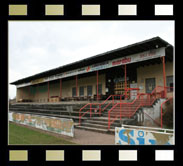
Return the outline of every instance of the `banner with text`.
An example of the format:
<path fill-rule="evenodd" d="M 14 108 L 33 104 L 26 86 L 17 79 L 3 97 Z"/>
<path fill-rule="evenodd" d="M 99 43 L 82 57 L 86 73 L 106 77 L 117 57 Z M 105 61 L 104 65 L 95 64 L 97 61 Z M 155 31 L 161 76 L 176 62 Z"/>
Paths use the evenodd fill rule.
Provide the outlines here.
<path fill-rule="evenodd" d="M 94 64 L 89 66 L 85 66 L 85 67 L 73 70 L 67 71 L 63 73 L 58 74 L 47 77 L 34 80 L 28 83 L 24 83 L 19 85 L 17 85 L 17 88 L 41 83 L 55 80 L 72 76 L 86 73 L 96 71 L 105 69 L 122 65 L 138 62 L 156 58 L 160 57 L 165 56 L 165 48 L 163 47 L 161 48 L 155 49 L 131 55 L 115 59 Z"/>

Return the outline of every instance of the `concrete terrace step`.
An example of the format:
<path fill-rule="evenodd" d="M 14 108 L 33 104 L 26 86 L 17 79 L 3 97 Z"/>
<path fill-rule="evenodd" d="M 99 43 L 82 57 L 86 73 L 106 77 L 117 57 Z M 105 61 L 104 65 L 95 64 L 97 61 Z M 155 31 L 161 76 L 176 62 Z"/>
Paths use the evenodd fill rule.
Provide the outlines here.
<path fill-rule="evenodd" d="M 10 111 L 16 112 L 20 112 L 24 113 L 27 112 L 27 111 L 32 113 L 32 114 L 36 113 L 40 113 L 44 114 L 45 113 L 57 115 L 67 115 L 78 116 L 79 118 L 79 111 L 73 111 L 71 112 L 64 110 L 65 111 L 53 110 L 37 109 L 14 109 L 10 108 Z M 92 113 L 93 118 L 94 117 L 98 117 L 100 115 L 97 113 Z M 88 117 L 90 116 L 90 112 L 88 112 L 83 116 Z"/>
<path fill-rule="evenodd" d="M 56 103 L 42 103 L 38 102 L 40 103 L 33 102 L 29 103 L 31 102 L 27 103 L 21 103 L 9 104 L 12 106 L 16 106 L 14 105 L 19 106 L 64 106 L 62 105 L 66 106 L 75 105 L 82 106 L 80 105 L 85 105 L 89 102 L 82 102 L 84 103 L 80 102 L 79 103 L 77 102 L 69 102 L 65 103 L 67 102 L 63 103 L 64 102 Z"/>
<path fill-rule="evenodd" d="M 72 103 L 59 103 L 61 104 L 55 103 L 35 103 L 31 102 L 33 103 L 21 103 L 9 104 L 12 106 L 54 106 L 52 107 L 56 106 L 54 107 L 61 106 L 70 106 L 71 105 L 80 106 L 84 105 L 83 106 L 87 104 L 87 102 L 83 103 L 74 103 L 76 102 Z"/>
<path fill-rule="evenodd" d="M 123 110 L 119 111 L 121 110 L 116 110 L 110 111 L 110 114 L 121 113 L 119 112 L 124 113 L 131 113 L 135 111 L 135 108 L 134 110 L 130 110 L 126 109 L 128 110 Z M 105 113 L 101 113 L 104 114 L 108 114 L 108 112 L 103 112 Z"/>
<path fill-rule="evenodd" d="M 77 125 L 79 126 L 74 126 L 79 129 L 88 130 L 96 132 L 105 133 L 114 134 L 115 130 L 113 129 L 107 130 L 109 129 L 104 129 L 92 127 L 81 126 Z"/>
<path fill-rule="evenodd" d="M 37 109 L 51 109 L 58 110 L 63 109 L 67 109 L 67 106 L 54 107 L 50 106 L 11 106 L 8 108 L 21 108 L 28 109 L 26 108 Z M 77 106 L 73 106 L 73 109 L 78 110 L 80 110 L 81 106 L 77 107 L 79 106 L 75 107 Z"/>
<path fill-rule="evenodd" d="M 87 119 L 87 123 L 89 121 L 99 123 L 108 123 L 108 117 L 101 117 L 103 118 L 99 117 L 92 117 L 91 119 Z M 122 121 L 127 120 L 134 120 L 134 117 L 129 118 L 127 117 L 122 117 Z M 117 124 L 120 122 L 120 118 L 119 117 L 116 121 L 116 125 Z M 114 118 L 109 119 L 112 120 L 116 118 Z"/>
<path fill-rule="evenodd" d="M 104 121 L 107 120 L 108 122 L 108 117 L 104 117 L 103 116 L 99 117 L 95 118 L 97 117 L 92 117 L 89 119 L 94 120 Z"/>
<path fill-rule="evenodd" d="M 134 112 L 122 112 L 121 115 L 123 117 L 127 117 L 132 115 L 135 114 L 135 110 Z M 109 115 L 111 116 L 109 117 L 120 116 L 120 113 L 114 113 Z M 108 114 L 104 114 L 101 116 L 105 117 L 108 117 Z"/>
<path fill-rule="evenodd" d="M 14 107 L 10 107 L 9 109 L 14 110 L 47 110 L 52 111 L 53 110 L 58 111 L 62 112 L 60 111 L 64 111 L 67 110 L 62 108 L 58 110 L 56 109 L 50 109 L 46 108 L 48 109 L 40 108 L 33 108 L 29 107 L 23 108 L 19 107 L 21 108 Z"/>
<path fill-rule="evenodd" d="M 97 121 L 97 119 L 95 120 L 88 120 L 88 119 L 83 122 L 85 123 L 86 121 L 86 123 L 99 124 L 104 125 L 108 125 L 108 121 Z M 112 125 L 112 126 L 119 125 L 119 123 L 114 122 Z M 83 123 L 82 122 L 82 124 L 83 124 Z"/>
<path fill-rule="evenodd" d="M 88 119 L 83 122 L 95 124 L 108 125 L 108 117 L 93 117 L 90 119 Z M 122 120 L 122 122 L 127 121 L 131 121 L 135 120 L 134 116 L 130 117 L 130 119 L 127 115 L 127 117 L 122 117 L 121 121 L 119 117 L 116 119 L 116 117 L 113 118 L 112 116 L 110 120 L 115 120 L 112 125 L 115 125 L 113 126 L 118 125 L 119 125 Z"/>
<path fill-rule="evenodd" d="M 10 111 L 17 111 L 26 112 L 27 111 L 35 113 L 35 112 L 46 113 L 50 113 L 61 114 L 61 113 L 65 114 L 69 114 L 69 112 L 67 111 L 62 111 L 54 110 L 56 111 L 52 110 L 38 109 L 14 109 L 10 108 Z"/>
<path fill-rule="evenodd" d="M 80 126 L 91 127 L 100 128 L 104 129 L 108 129 L 108 124 L 106 125 L 99 124 L 91 123 L 84 122 L 80 124 L 82 125 Z M 111 128 L 114 128 L 114 126 L 111 126 Z M 119 124 L 118 126 L 120 126 Z"/>
<path fill-rule="evenodd" d="M 30 110 L 28 111 L 35 111 L 33 112 L 38 111 L 46 111 L 50 112 L 48 111 L 56 112 L 60 112 L 64 113 L 65 112 L 69 112 L 79 114 L 79 110 L 73 109 L 73 111 L 67 111 L 67 109 L 63 108 L 57 109 L 51 108 L 53 109 L 48 108 L 44 109 L 45 108 L 28 108 L 30 107 L 24 108 L 11 107 L 8 109 L 13 110 L 17 111 L 15 110 L 24 111 Z"/>
<path fill-rule="evenodd" d="M 91 120 L 97 121 L 102 122 L 100 121 L 104 122 L 108 122 L 108 117 L 92 117 Z M 118 119 L 114 118 L 111 118 L 111 120 L 116 119 L 115 122 L 117 123 L 121 122 L 120 121 L 119 117 Z"/>
<path fill-rule="evenodd" d="M 79 111 L 72 111 L 70 112 L 66 110 L 57 110 L 41 109 L 36 109 L 26 108 L 28 109 L 22 108 L 11 108 L 8 110 L 13 111 L 25 113 L 26 112 L 30 112 L 34 114 L 35 113 L 43 113 L 43 114 L 45 113 L 59 115 L 57 114 L 62 115 L 68 115 L 79 116 Z M 97 113 L 92 112 L 92 116 L 99 116 L 99 114 Z M 90 115 L 90 112 L 88 112 L 84 115 L 87 117 L 91 116 Z"/>
<path fill-rule="evenodd" d="M 41 111 L 54 112 L 62 112 L 60 113 L 64 112 L 62 113 L 66 112 L 68 113 L 70 112 L 65 109 L 56 110 L 52 109 L 45 109 L 41 108 L 43 109 L 33 108 L 25 108 L 27 109 L 23 108 L 10 108 L 10 110 L 16 110 L 14 111 L 18 110 L 27 111 L 27 110 L 32 111 Z M 74 113 L 78 113 L 79 115 L 79 111 L 71 111 Z"/>
<path fill-rule="evenodd" d="M 37 115 L 46 116 L 57 117 L 71 119 L 75 120 L 79 120 L 79 116 L 64 115 L 56 114 L 51 114 L 47 113 L 46 115 L 46 113 L 42 113 L 34 112 L 35 113 L 27 111 L 23 113 L 28 114 Z M 85 120 L 88 118 L 86 117 L 81 117 L 81 120 Z M 20 113 L 21 113 L 23 112 L 18 112 Z M 17 112 L 19 111 L 15 111 Z"/>

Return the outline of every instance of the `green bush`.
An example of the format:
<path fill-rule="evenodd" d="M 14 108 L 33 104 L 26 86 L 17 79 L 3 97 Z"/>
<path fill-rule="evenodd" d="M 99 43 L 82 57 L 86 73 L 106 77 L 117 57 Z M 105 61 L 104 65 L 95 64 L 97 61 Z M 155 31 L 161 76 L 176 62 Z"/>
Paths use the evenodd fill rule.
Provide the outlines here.
<path fill-rule="evenodd" d="M 172 129 L 173 127 L 173 100 L 171 100 L 166 103 L 165 104 L 165 105 L 163 109 L 163 127 L 166 128 Z"/>

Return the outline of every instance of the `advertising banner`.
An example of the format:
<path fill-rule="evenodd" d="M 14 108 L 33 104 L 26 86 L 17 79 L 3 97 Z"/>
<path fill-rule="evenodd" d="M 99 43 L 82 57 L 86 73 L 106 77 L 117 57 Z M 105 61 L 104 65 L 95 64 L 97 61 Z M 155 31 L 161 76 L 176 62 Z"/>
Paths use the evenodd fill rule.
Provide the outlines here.
<path fill-rule="evenodd" d="M 158 132 L 158 129 L 154 130 L 153 128 L 140 129 L 136 129 L 132 127 L 130 128 L 120 127 L 116 127 L 115 130 L 115 144 L 118 145 L 174 145 L 174 137 L 173 133 L 163 132 L 162 133 L 160 129 Z"/>
<path fill-rule="evenodd" d="M 13 112 L 9 112 L 9 121 L 25 125 L 37 128 L 48 131 L 64 135 L 72 137 L 74 137 L 74 123 L 72 119 L 59 118 L 43 116 L 28 114 L 17 113 Z"/>
<path fill-rule="evenodd" d="M 143 61 L 160 57 L 165 56 L 165 48 L 163 47 L 161 48 L 155 49 L 131 55 L 120 58 L 115 59 L 98 63 L 88 66 L 83 67 L 78 69 L 67 71 L 63 73 L 58 74 L 43 78 L 32 81 L 31 82 L 18 85 L 17 84 L 17 88 L 36 84 L 46 82 L 55 80 L 72 76 L 86 73 L 105 69 L 122 65 L 138 62 Z"/>

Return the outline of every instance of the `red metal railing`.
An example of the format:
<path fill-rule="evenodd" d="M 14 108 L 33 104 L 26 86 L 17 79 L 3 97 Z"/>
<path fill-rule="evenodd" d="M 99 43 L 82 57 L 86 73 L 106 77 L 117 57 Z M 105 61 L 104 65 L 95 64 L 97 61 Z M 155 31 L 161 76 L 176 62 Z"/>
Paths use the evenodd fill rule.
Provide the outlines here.
<path fill-rule="evenodd" d="M 113 106 L 115 103 L 116 99 L 117 99 L 122 103 L 123 98 L 127 97 L 124 95 L 111 95 L 102 103 L 89 103 L 82 107 L 79 111 L 79 124 L 81 124 L 81 118 L 87 114 L 88 112 L 90 116 L 91 119 L 92 115 L 93 114 L 97 114 L 97 112 L 100 116 L 101 114 L 101 112 L 105 111 L 109 106 Z M 129 88 L 124 90 L 127 92 L 132 90 L 136 90 L 136 96 L 139 92 L 139 88 Z"/>
<path fill-rule="evenodd" d="M 87 114 L 89 111 L 90 117 L 91 118 L 94 111 L 94 114 L 99 113 L 97 114 L 101 115 L 101 111 L 102 112 L 108 108 L 109 106 L 113 106 L 115 103 L 116 99 L 120 101 L 121 104 L 124 97 L 125 98 L 127 97 L 124 95 L 111 95 L 102 103 L 89 103 L 82 107 L 79 111 L 79 126 L 81 123 L 81 118 Z M 127 92 L 132 90 L 136 90 L 136 95 L 139 94 L 139 90 L 141 89 L 138 88 L 128 88 L 124 90 Z M 128 94 L 130 95 L 130 93 Z M 128 97 L 130 98 L 130 96 Z"/>
<path fill-rule="evenodd" d="M 129 118 L 133 116 L 140 107 L 146 106 L 150 106 L 154 103 L 156 99 L 161 98 L 166 98 L 167 90 L 171 89 L 172 92 L 173 87 L 166 87 L 158 86 L 151 92 L 153 93 L 139 93 L 139 88 L 129 88 L 125 91 L 136 90 L 137 96 L 132 102 L 128 102 L 126 103 L 122 102 L 122 97 L 125 95 L 111 95 L 102 103 L 89 103 L 82 107 L 79 111 L 79 124 L 81 124 L 81 118 L 87 114 L 88 112 L 90 117 L 91 118 L 93 114 L 97 114 L 101 115 L 101 111 L 102 112 L 111 106 L 113 107 L 108 111 L 108 129 L 110 129 L 111 124 L 116 120 L 119 118 L 122 119 L 122 117 L 127 117 Z M 115 103 L 115 99 L 117 96 L 119 101 L 121 102 Z"/>
<path fill-rule="evenodd" d="M 165 92 L 164 87 L 158 86 L 151 92 L 153 93 L 139 93 L 135 99 L 130 103 L 116 103 L 108 112 L 108 129 L 110 129 L 111 124 L 119 118 L 122 119 L 122 117 L 127 117 L 129 118 L 133 116 L 140 107 L 147 106 L 151 106 L 154 102 L 156 99 L 160 98 L 164 98 L 165 96 Z"/>
<path fill-rule="evenodd" d="M 164 104 L 173 99 L 173 97 L 171 97 L 169 98 L 162 103 L 161 106 L 161 129 L 163 126 L 163 115 L 166 113 L 164 112 L 163 111 L 163 105 L 166 105 Z"/>
<path fill-rule="evenodd" d="M 100 115 L 102 114 L 100 113 L 107 109 L 110 105 L 114 105 L 115 101 L 115 99 L 116 99 L 120 100 L 120 104 L 121 103 L 124 96 L 125 95 L 110 95 L 104 102 L 100 103 L 89 103 L 82 107 L 79 111 L 79 124 L 81 124 L 81 118 L 87 114 L 89 111 L 90 115 L 90 119 L 92 116 L 92 114 L 94 114 L 98 113 Z"/>

